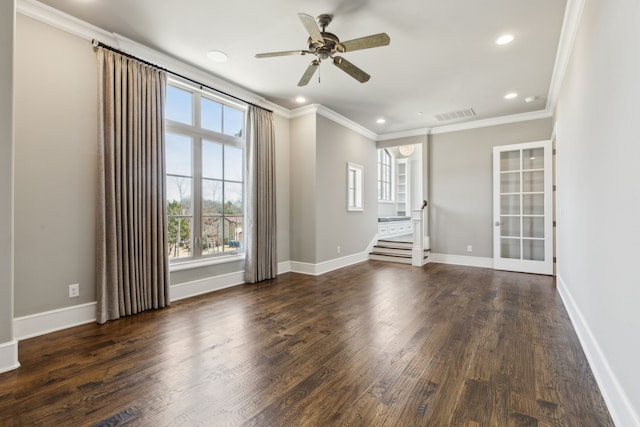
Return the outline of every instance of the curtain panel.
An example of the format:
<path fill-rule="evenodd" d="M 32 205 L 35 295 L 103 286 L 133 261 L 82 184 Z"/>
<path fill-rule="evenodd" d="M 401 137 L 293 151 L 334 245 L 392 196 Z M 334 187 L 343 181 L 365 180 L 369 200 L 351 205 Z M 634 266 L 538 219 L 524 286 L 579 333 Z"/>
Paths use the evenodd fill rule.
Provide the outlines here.
<path fill-rule="evenodd" d="M 165 208 L 164 109 L 166 86 L 166 72 L 99 46 L 97 52 L 99 79 L 99 176 L 96 261 L 97 321 L 101 323 L 124 316 L 169 305 L 169 280 Z"/>
<path fill-rule="evenodd" d="M 245 269 L 245 283 L 252 283 L 277 277 L 276 191 L 275 174 L 275 140 L 273 122 L 273 113 L 250 105 L 248 112 L 247 124 L 248 136 L 246 154 L 247 197 L 245 227 L 246 250 Z"/>

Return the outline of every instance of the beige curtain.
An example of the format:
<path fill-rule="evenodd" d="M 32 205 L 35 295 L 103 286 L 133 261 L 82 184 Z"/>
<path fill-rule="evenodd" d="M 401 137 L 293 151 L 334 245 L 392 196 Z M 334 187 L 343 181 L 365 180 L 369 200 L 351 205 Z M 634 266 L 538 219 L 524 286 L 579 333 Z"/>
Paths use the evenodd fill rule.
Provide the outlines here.
<path fill-rule="evenodd" d="M 245 264 L 245 282 L 252 283 L 277 277 L 276 230 L 275 151 L 275 141 L 273 125 L 273 113 L 250 105 L 248 112 L 247 129 L 248 139 L 246 152 L 247 200 L 245 224 L 246 257 Z"/>
<path fill-rule="evenodd" d="M 98 323 L 147 310 L 163 307 L 169 304 L 169 283 L 165 207 L 164 152 L 164 108 L 166 85 L 166 73 L 133 59 L 100 47 L 97 51 L 99 78 L 99 178 L 96 262 L 97 310 Z"/>

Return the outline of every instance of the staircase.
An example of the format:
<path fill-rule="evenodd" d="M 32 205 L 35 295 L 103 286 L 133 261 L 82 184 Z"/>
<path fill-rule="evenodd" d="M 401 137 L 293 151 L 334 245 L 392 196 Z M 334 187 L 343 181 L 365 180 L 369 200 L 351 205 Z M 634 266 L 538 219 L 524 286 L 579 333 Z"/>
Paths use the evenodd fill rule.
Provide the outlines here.
<path fill-rule="evenodd" d="M 379 239 L 377 243 L 373 248 L 369 255 L 369 259 L 382 261 L 402 263 L 412 265 L 413 234 L 399 236 L 382 239 Z M 426 261 L 429 255 L 430 249 L 424 249 L 424 260 Z"/>

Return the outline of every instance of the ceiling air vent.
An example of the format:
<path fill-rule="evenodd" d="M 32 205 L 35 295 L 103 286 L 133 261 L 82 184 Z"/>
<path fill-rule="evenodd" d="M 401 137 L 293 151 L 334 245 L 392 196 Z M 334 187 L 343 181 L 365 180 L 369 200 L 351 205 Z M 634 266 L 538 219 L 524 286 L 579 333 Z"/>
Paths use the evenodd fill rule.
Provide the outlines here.
<path fill-rule="evenodd" d="M 447 121 L 475 117 L 476 115 L 472 108 L 465 109 L 451 112 L 437 114 L 433 116 L 439 121 Z"/>

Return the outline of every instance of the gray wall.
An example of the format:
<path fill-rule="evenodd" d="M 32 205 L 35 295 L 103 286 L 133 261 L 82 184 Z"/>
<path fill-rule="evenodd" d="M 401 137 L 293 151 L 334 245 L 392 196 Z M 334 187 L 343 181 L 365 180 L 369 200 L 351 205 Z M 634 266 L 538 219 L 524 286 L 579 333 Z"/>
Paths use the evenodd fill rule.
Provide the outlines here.
<path fill-rule="evenodd" d="M 496 146 L 550 139 L 552 131 L 551 119 L 541 119 L 529 121 L 448 133 L 432 135 L 428 154 L 429 162 L 430 232 L 432 253 L 471 256 L 493 258 L 492 173 L 492 148 Z M 473 253 L 466 252 L 467 245 L 472 245 Z"/>
<path fill-rule="evenodd" d="M 586 4 L 567 73 L 561 91 L 556 115 L 558 190 L 558 286 L 567 291 L 580 314 L 574 321 L 582 321 L 583 336 L 591 345 L 591 354 L 599 359 L 598 368 L 609 388 L 604 392 L 618 408 L 626 406 L 617 398 L 624 394 L 636 417 L 640 416 L 640 352 L 638 303 L 640 299 L 640 283 L 638 272 L 640 224 L 640 122 L 638 118 L 638 100 L 640 96 L 640 57 L 637 50 L 640 37 L 640 4 L 636 1 L 588 0 Z M 623 418 L 617 420 L 619 426 L 636 425 L 640 419 Z"/>
<path fill-rule="evenodd" d="M 375 142 L 333 121 L 317 115 L 317 179 L 316 186 L 317 190 L 316 219 L 315 231 L 316 235 L 316 263 L 364 252 L 377 231 L 377 155 Z M 363 211 L 347 211 L 347 165 L 348 161 L 363 166 Z M 340 254 L 336 251 L 340 245 Z"/>
<path fill-rule="evenodd" d="M 0 344 L 13 340 L 13 245 L 14 241 L 13 220 L 13 168 L 14 146 L 14 79 L 15 1 L 2 1 L 0 5 L 0 201 L 0 258 Z"/>
<path fill-rule="evenodd" d="M 291 261 L 315 263 L 316 257 L 315 243 L 316 215 L 316 114 L 310 114 L 290 120 L 290 212 L 290 231 L 291 235 L 290 248 Z"/>
<path fill-rule="evenodd" d="M 95 301 L 94 271 L 95 213 L 97 123 L 97 72 L 95 56 L 89 41 L 83 40 L 22 15 L 17 14 L 16 94 L 15 217 L 15 316 L 22 316 L 88 302 Z M 68 284 L 80 283 L 80 298 L 68 299 Z"/>

